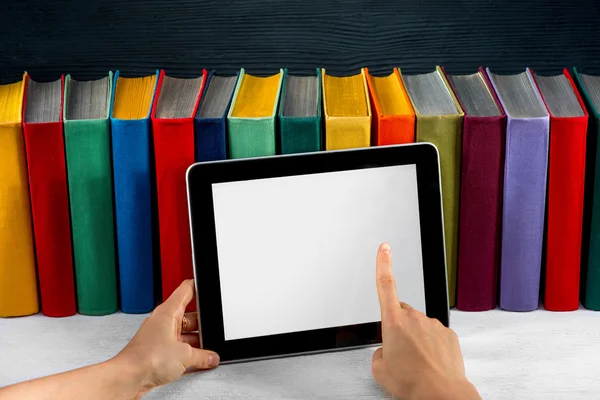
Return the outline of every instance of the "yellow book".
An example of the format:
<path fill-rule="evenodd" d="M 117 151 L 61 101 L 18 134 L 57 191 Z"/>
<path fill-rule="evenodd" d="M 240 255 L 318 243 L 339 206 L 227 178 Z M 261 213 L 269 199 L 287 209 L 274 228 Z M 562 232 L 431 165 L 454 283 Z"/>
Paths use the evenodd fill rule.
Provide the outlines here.
<path fill-rule="evenodd" d="M 0 317 L 23 316 L 39 312 L 31 220 L 25 148 L 22 131 L 22 107 L 25 76 L 21 82 L 0 86 Z"/>
<path fill-rule="evenodd" d="M 336 150 L 352 148 L 369 147 L 371 135 L 371 111 L 365 74 L 363 69 L 360 74 L 343 77 L 338 77 L 327 75 L 325 69 L 322 69 L 323 100 L 325 120 L 325 150 Z"/>

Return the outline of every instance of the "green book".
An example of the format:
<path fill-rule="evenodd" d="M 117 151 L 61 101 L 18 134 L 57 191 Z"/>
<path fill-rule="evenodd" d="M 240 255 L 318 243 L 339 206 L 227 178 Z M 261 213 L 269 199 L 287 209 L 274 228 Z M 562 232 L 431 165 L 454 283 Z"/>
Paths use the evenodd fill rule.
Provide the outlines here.
<path fill-rule="evenodd" d="M 598 159 L 598 151 L 600 127 L 600 76 L 587 75 L 574 68 L 574 76 L 581 93 L 589 115 L 586 145 L 586 161 L 584 207 L 580 284 L 580 295 L 583 306 L 593 310 L 600 310 L 600 163 Z"/>
<path fill-rule="evenodd" d="M 319 151 L 321 147 L 321 70 L 316 69 L 316 75 L 306 76 L 289 75 L 287 69 L 284 69 L 283 79 L 279 109 L 279 122 L 281 150 L 282 154 L 302 153 Z"/>
<path fill-rule="evenodd" d="M 104 315 L 116 312 L 118 308 L 117 295 L 117 275 L 113 215 L 113 190 L 111 164 L 109 114 L 112 82 L 112 72 L 107 77 L 92 81 L 76 81 L 67 76 L 65 83 L 64 129 L 68 185 L 69 191 L 78 309 L 79 313 L 87 315 Z"/>
<path fill-rule="evenodd" d="M 230 158 L 236 159 L 276 155 L 276 131 L 275 120 L 283 74 L 283 70 L 274 75 L 264 77 L 246 74 L 244 69 L 241 69 L 228 116 L 228 144 Z"/>

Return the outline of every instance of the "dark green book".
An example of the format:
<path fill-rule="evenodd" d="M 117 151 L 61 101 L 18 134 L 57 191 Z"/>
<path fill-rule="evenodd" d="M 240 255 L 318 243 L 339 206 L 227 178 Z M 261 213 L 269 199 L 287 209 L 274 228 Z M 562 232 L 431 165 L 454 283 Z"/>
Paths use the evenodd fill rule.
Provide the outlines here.
<path fill-rule="evenodd" d="M 117 293 L 117 277 L 113 214 L 113 192 L 110 145 L 109 107 L 112 83 L 112 72 L 107 77 L 92 81 L 76 81 L 67 76 L 65 83 L 64 129 L 67 171 L 71 216 L 78 309 L 79 313 L 89 315 L 103 315 L 116 312 L 118 308 Z"/>
<path fill-rule="evenodd" d="M 321 69 L 316 69 L 316 75 L 306 76 L 289 75 L 285 68 L 283 78 L 281 98 L 278 115 L 279 119 L 281 147 L 282 154 L 287 154 L 319 151 L 321 147 Z"/>
<path fill-rule="evenodd" d="M 586 161 L 583 227 L 580 284 L 581 301 L 584 307 L 594 310 L 600 310 L 600 160 L 598 160 L 599 131 L 600 123 L 600 76 L 585 75 L 574 68 L 574 76 L 583 98 L 589 117 L 586 144 Z"/>

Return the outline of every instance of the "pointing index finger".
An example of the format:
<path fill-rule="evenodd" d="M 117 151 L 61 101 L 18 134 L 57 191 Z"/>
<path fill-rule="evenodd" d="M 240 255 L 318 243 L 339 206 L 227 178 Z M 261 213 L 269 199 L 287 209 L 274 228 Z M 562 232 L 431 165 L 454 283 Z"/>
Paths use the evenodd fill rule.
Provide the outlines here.
<path fill-rule="evenodd" d="M 395 280 L 392 269 L 391 249 L 388 243 L 383 243 L 379 248 L 376 263 L 376 272 L 377 288 L 381 311 L 383 321 L 395 315 L 401 310 L 396 290 Z"/>

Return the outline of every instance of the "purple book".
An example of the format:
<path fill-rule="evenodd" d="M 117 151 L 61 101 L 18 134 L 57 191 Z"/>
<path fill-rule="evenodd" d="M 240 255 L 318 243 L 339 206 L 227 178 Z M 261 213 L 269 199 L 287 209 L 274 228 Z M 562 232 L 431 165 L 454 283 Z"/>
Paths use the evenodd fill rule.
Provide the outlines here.
<path fill-rule="evenodd" d="M 522 73 L 513 75 L 500 75 L 491 73 L 488 67 L 487 73 L 506 113 L 507 120 L 504 177 L 500 278 L 500 308 L 512 311 L 530 311 L 538 308 L 539 301 L 546 195 L 546 187 L 549 141 L 549 117 L 529 69 Z"/>

